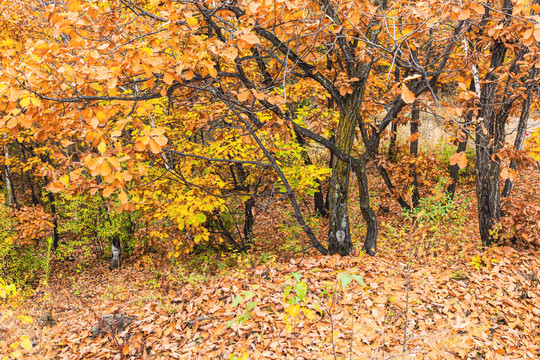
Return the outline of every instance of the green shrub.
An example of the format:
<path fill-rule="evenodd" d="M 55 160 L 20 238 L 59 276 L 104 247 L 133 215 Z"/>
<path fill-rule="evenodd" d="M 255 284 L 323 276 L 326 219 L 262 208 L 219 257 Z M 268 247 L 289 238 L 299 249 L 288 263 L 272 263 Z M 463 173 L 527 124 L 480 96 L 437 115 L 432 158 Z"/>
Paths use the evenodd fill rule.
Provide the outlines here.
<path fill-rule="evenodd" d="M 102 197 L 86 195 L 71 196 L 65 194 L 57 197 L 57 204 L 60 215 L 60 234 L 77 236 L 68 242 L 62 242 L 57 250 L 57 255 L 64 257 L 70 256 L 76 250 L 81 251 L 86 257 L 93 253 L 97 258 L 101 258 L 108 253 L 110 239 L 117 234 L 122 242 L 122 250 L 126 253 L 132 253 L 136 242 L 135 233 L 140 227 L 140 212 L 131 213 L 123 212 L 119 214 L 115 210 L 116 204 L 106 202 Z"/>

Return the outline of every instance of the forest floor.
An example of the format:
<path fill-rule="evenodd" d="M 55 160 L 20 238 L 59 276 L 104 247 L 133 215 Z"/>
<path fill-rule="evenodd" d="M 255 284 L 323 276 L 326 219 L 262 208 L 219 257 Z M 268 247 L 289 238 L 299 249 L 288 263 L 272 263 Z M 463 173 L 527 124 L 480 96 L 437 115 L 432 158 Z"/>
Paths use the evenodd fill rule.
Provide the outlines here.
<path fill-rule="evenodd" d="M 285 203 L 276 202 L 257 215 L 256 242 L 253 252 L 246 255 L 206 255 L 172 266 L 166 257 L 150 254 L 127 258 L 121 269 L 110 272 L 104 262 L 53 261 L 48 282 L 19 302 L 0 306 L 0 359 L 5 356 L 33 359 L 415 359 L 540 359 L 540 252 L 538 248 L 507 244 L 482 250 L 477 232 L 476 206 L 471 185 L 461 188 L 462 220 L 440 221 L 434 225 L 420 224 L 406 218 L 393 201 L 383 201 L 383 187 L 379 190 L 380 203 L 389 207 L 379 217 L 381 231 L 377 255 L 373 257 L 360 253 L 350 257 L 322 256 L 311 251 L 297 253 L 300 234 Z M 535 170 L 517 181 L 516 192 L 540 193 L 539 172 Z M 357 208 L 350 206 L 356 248 L 361 248 L 362 224 Z M 102 315 L 127 315 L 132 320 L 124 330 L 121 321 L 105 322 Z M 106 329 L 96 337 L 91 333 L 95 323 Z M 319 222 L 319 237 L 324 239 L 325 225 Z"/>

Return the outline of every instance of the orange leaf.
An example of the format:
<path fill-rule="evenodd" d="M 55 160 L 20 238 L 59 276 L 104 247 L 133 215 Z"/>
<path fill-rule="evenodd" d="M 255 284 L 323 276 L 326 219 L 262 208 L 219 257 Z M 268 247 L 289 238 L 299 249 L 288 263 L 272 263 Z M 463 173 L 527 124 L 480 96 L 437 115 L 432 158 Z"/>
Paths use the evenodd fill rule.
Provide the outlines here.
<path fill-rule="evenodd" d="M 112 185 L 110 185 L 104 189 L 103 194 L 104 197 L 109 197 L 114 191 L 114 186 Z"/>
<path fill-rule="evenodd" d="M 402 84 L 401 89 L 401 97 L 406 104 L 412 104 L 415 100 L 416 97 L 415 96 L 413 92 L 409 90 L 409 88 L 404 84 Z"/>
<path fill-rule="evenodd" d="M 413 134 L 412 134 L 408 137 L 406 141 L 409 142 L 413 142 L 417 141 L 420 136 L 421 135 L 417 132 Z"/>
<path fill-rule="evenodd" d="M 450 165 L 455 165 L 457 164 L 460 169 L 461 169 L 465 168 L 467 164 L 467 160 L 465 152 L 460 152 L 452 155 L 450 159 L 449 158 Z"/>
<path fill-rule="evenodd" d="M 170 73 L 166 73 L 163 78 L 164 82 L 168 85 L 172 85 L 174 81 L 174 76 Z"/>
<path fill-rule="evenodd" d="M 244 101 L 248 100 L 250 98 L 251 92 L 248 90 L 241 90 L 243 91 L 238 94 L 238 100 L 243 102 Z"/>
<path fill-rule="evenodd" d="M 57 193 L 63 190 L 64 190 L 64 188 L 63 184 L 58 181 L 53 181 L 47 185 L 46 190 L 50 191 L 54 193 Z"/>
<path fill-rule="evenodd" d="M 160 153 L 162 148 L 161 147 L 153 138 L 150 138 L 150 143 L 149 141 L 150 149 L 152 152 L 152 153 L 156 154 Z"/>
<path fill-rule="evenodd" d="M 126 204 L 128 201 L 128 197 L 126 193 L 122 190 L 120 194 L 119 195 L 119 200 L 120 200 L 122 204 Z"/>

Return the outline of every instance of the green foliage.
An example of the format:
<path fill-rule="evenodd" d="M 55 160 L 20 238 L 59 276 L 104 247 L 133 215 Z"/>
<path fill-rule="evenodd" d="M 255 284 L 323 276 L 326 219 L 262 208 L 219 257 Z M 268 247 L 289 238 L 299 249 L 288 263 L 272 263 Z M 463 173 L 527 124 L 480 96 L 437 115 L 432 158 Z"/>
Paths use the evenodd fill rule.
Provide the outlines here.
<path fill-rule="evenodd" d="M 6 283 L 19 287 L 23 287 L 38 281 L 48 267 L 47 246 L 39 243 L 35 244 L 18 244 L 15 230 L 18 224 L 16 217 L 10 216 L 8 207 L 4 205 L 3 196 L 0 196 L 0 279 Z"/>
<path fill-rule="evenodd" d="M 231 327 L 236 321 L 239 324 L 245 324 L 249 317 L 251 312 L 258 304 L 255 302 L 249 302 L 246 307 L 245 312 L 241 315 L 238 316 L 234 319 L 228 322 L 227 327 Z M 242 303 L 246 302 L 252 298 L 256 295 L 253 291 L 245 291 L 238 295 L 233 299 L 232 306 L 235 307 Z"/>
<path fill-rule="evenodd" d="M 466 167 L 460 169 L 459 173 L 458 184 L 469 184 L 474 182 L 475 176 L 475 149 L 470 146 L 465 149 L 465 154 L 467 161 Z M 437 147 L 440 157 L 448 172 L 451 167 L 450 163 L 450 159 L 456 152 L 456 147 L 449 145 L 445 143 L 440 143 Z"/>
<path fill-rule="evenodd" d="M 456 196 L 453 201 L 446 192 L 446 180 L 442 179 L 435 187 L 433 192 L 430 196 L 421 198 L 417 208 L 410 210 L 404 210 L 405 217 L 408 219 L 414 218 L 419 223 L 425 224 L 429 226 L 437 226 L 450 223 L 460 226 L 464 225 L 467 219 L 465 211 L 467 203 L 462 196 Z"/>
<path fill-rule="evenodd" d="M 108 248 L 108 244 L 111 238 L 116 235 L 120 237 L 123 252 L 132 253 L 135 243 L 134 233 L 139 227 L 140 214 L 136 212 L 131 213 L 127 212 L 123 212 L 119 214 L 115 211 L 109 211 L 109 206 L 102 197 L 96 196 L 84 195 L 72 196 L 64 194 L 62 197 L 58 196 L 58 205 L 61 216 L 60 229 L 60 233 L 77 235 L 77 238 L 60 244 L 56 254 L 64 258 L 69 256 L 76 250 L 82 250 L 85 256 L 89 256 L 93 252 L 99 259 L 104 255 Z"/>

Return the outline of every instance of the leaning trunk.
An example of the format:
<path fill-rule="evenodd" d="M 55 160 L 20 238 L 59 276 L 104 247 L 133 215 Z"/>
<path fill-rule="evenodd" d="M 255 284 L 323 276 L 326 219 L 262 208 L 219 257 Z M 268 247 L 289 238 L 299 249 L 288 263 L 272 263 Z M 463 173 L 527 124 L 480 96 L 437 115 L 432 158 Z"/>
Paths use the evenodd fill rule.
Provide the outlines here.
<path fill-rule="evenodd" d="M 366 220 L 367 230 L 365 241 L 362 249 L 368 254 L 372 256 L 376 254 L 376 243 L 378 231 L 376 216 L 370 205 L 370 201 L 368 183 L 368 179 L 365 172 L 366 167 L 364 159 L 361 167 L 356 168 L 355 174 L 358 182 L 359 192 L 360 208 L 364 219 Z"/>

